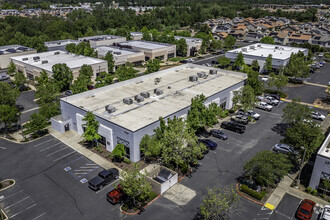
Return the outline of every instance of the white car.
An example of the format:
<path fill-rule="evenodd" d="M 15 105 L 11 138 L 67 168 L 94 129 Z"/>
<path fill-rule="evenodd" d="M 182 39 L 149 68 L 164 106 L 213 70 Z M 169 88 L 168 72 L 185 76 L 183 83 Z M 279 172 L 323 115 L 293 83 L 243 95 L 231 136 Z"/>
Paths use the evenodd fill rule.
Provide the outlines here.
<path fill-rule="evenodd" d="M 260 114 L 257 113 L 251 110 L 250 111 L 249 109 L 248 114 L 254 118 L 255 120 L 259 120 L 260 118 Z"/>
<path fill-rule="evenodd" d="M 322 121 L 325 120 L 325 115 L 322 114 L 318 112 L 314 111 L 313 112 L 312 110 L 311 115 L 313 119 L 322 120 Z"/>
<path fill-rule="evenodd" d="M 324 53 L 321 53 L 317 56 L 322 57 L 324 56 Z"/>
<path fill-rule="evenodd" d="M 258 102 L 256 107 L 263 110 L 270 111 L 272 110 L 273 106 L 270 105 L 265 102 Z"/>
<path fill-rule="evenodd" d="M 0 74 L 0 81 L 9 79 L 9 76 L 8 75 L 3 73 L 4 74 Z"/>
<path fill-rule="evenodd" d="M 277 106 L 279 104 L 279 100 L 275 99 L 276 98 L 269 96 L 264 97 L 272 103 L 270 104 Z"/>
<path fill-rule="evenodd" d="M 269 80 L 269 76 L 263 76 L 261 79 L 261 81 L 266 82 Z"/>
<path fill-rule="evenodd" d="M 190 58 L 189 57 L 186 61 L 189 63 L 191 63 L 195 61 L 194 59 Z"/>
<path fill-rule="evenodd" d="M 325 205 L 323 209 L 322 213 L 319 219 L 322 220 L 330 220 L 330 207 L 329 205 Z"/>

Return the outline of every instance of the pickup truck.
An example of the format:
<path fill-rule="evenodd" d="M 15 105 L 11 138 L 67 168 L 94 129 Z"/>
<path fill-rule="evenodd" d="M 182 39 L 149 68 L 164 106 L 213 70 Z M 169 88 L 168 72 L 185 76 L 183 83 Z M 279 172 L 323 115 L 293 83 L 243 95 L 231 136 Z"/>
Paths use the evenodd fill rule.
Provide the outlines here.
<path fill-rule="evenodd" d="M 270 105 L 264 102 L 258 102 L 256 107 L 263 110 L 267 111 L 271 111 L 273 107 Z"/>
<path fill-rule="evenodd" d="M 238 133 L 242 133 L 241 134 L 245 132 L 246 127 L 243 125 L 238 124 L 237 122 L 230 121 L 226 121 L 221 123 L 221 128 L 227 129 Z"/>
<path fill-rule="evenodd" d="M 243 109 L 239 109 L 241 110 L 238 110 L 237 115 L 242 115 L 248 117 L 250 116 L 251 117 L 256 120 L 259 120 L 260 118 L 260 114 L 257 113 L 251 110 L 248 110 L 246 113 Z"/>
<path fill-rule="evenodd" d="M 116 204 L 124 200 L 126 196 L 120 184 L 119 184 L 116 189 L 115 189 L 111 191 L 107 194 L 107 199 L 110 203 L 115 204 Z"/>
<path fill-rule="evenodd" d="M 246 125 L 249 123 L 248 117 L 243 115 L 238 114 L 238 115 L 233 116 L 232 115 L 231 120 L 241 124 Z"/>
<path fill-rule="evenodd" d="M 119 177 L 119 172 L 116 168 L 112 168 L 108 170 L 104 170 L 99 173 L 98 176 L 95 177 L 88 182 L 89 183 L 89 187 L 94 190 L 100 190 L 106 185 L 114 180 L 118 179 Z"/>
<path fill-rule="evenodd" d="M 280 102 L 276 99 L 270 96 L 262 97 L 264 96 L 258 96 L 257 99 L 258 100 L 262 102 L 264 102 L 270 105 L 277 106 L 279 103 Z"/>

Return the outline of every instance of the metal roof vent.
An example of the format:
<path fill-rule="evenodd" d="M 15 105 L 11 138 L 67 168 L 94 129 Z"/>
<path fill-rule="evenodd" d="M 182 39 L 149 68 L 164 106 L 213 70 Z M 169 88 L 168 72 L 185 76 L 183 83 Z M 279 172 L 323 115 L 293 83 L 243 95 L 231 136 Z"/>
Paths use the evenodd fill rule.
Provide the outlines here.
<path fill-rule="evenodd" d="M 150 93 L 148 92 L 141 92 L 140 95 L 145 98 L 149 98 L 150 97 Z"/>
<path fill-rule="evenodd" d="M 33 56 L 33 59 L 35 62 L 40 60 L 40 57 L 39 56 L 35 56 L 34 58 Z"/>
<path fill-rule="evenodd" d="M 205 78 L 206 77 L 206 73 L 204 72 L 198 72 L 197 75 L 199 78 Z"/>
<path fill-rule="evenodd" d="M 140 95 L 137 95 L 134 97 L 135 101 L 139 102 L 137 103 L 144 101 L 144 97 Z"/>
<path fill-rule="evenodd" d="M 116 111 L 117 110 L 114 106 L 108 105 L 106 107 L 105 105 L 105 110 L 110 114 Z"/>
<path fill-rule="evenodd" d="M 190 76 L 189 77 L 189 81 L 194 82 L 194 81 L 198 81 L 198 76 L 194 75 Z"/>
<path fill-rule="evenodd" d="M 157 95 L 159 95 L 163 94 L 163 90 L 159 89 L 154 89 L 154 93 Z"/>
<path fill-rule="evenodd" d="M 255 49 L 255 46 L 250 46 L 250 49 Z"/>
<path fill-rule="evenodd" d="M 247 48 L 242 48 L 242 51 L 246 52 L 247 50 Z"/>
<path fill-rule="evenodd" d="M 215 69 L 211 69 L 210 71 L 209 69 L 209 74 L 213 74 L 211 75 L 216 74 L 217 74 L 217 70 Z"/>
<path fill-rule="evenodd" d="M 130 98 L 124 98 L 123 101 L 123 103 L 129 105 L 133 103 L 133 100 Z"/>
<path fill-rule="evenodd" d="M 27 61 L 29 59 L 26 57 L 21 59 L 23 60 L 21 61 Z"/>
<path fill-rule="evenodd" d="M 259 45 L 258 43 L 257 47 L 261 47 L 260 43 Z"/>
<path fill-rule="evenodd" d="M 48 62 L 48 60 L 44 60 L 43 59 L 42 64 L 47 64 Z"/>
<path fill-rule="evenodd" d="M 60 53 L 61 52 L 58 51 L 54 52 L 54 55 L 59 55 Z"/>
<path fill-rule="evenodd" d="M 279 49 L 279 47 L 277 46 L 275 46 L 275 49 Z"/>

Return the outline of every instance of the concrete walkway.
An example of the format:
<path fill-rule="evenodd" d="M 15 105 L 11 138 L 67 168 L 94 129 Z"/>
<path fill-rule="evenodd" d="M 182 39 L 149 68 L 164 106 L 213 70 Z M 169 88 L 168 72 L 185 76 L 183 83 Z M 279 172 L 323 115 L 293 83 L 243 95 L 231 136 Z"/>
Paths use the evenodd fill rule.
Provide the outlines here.
<path fill-rule="evenodd" d="M 305 105 L 312 107 L 320 108 L 321 109 L 330 110 L 330 106 L 315 105 L 313 104 L 302 102 L 299 103 Z M 281 98 L 282 101 L 287 102 L 292 102 L 292 100 L 283 98 Z"/>
<path fill-rule="evenodd" d="M 316 86 L 325 88 L 329 88 L 327 87 L 329 86 L 320 84 L 308 82 L 304 82 L 304 84 Z"/>
<path fill-rule="evenodd" d="M 313 201 L 319 205 L 319 206 L 330 205 L 330 203 L 322 199 L 307 193 L 300 190 L 299 189 L 290 187 L 287 193 L 303 200 L 304 199 L 309 199 Z"/>

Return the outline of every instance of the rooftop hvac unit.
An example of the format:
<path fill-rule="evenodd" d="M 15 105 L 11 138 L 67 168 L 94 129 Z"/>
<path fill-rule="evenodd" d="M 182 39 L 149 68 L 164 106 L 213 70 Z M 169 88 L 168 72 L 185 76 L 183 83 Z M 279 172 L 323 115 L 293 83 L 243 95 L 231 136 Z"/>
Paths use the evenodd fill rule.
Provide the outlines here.
<path fill-rule="evenodd" d="M 40 57 L 38 56 L 36 56 L 32 58 L 34 59 L 32 60 L 36 61 L 40 60 Z"/>
<path fill-rule="evenodd" d="M 121 52 L 113 52 L 113 54 L 117 55 L 121 55 Z"/>
<path fill-rule="evenodd" d="M 204 72 L 198 72 L 197 75 L 199 78 L 205 78 L 206 77 L 206 73 Z"/>
<path fill-rule="evenodd" d="M 144 97 L 140 95 L 137 95 L 134 97 L 135 101 L 139 102 L 137 103 L 144 101 Z"/>
<path fill-rule="evenodd" d="M 29 59 L 26 57 L 21 59 L 23 60 L 21 61 L 27 61 Z"/>
<path fill-rule="evenodd" d="M 217 70 L 213 69 L 211 69 L 210 71 L 209 69 L 209 74 L 213 74 L 211 75 L 216 74 L 217 74 Z"/>
<path fill-rule="evenodd" d="M 246 52 L 247 50 L 247 48 L 242 48 L 242 51 Z"/>
<path fill-rule="evenodd" d="M 275 46 L 275 49 L 279 49 L 279 47 L 277 46 Z"/>
<path fill-rule="evenodd" d="M 114 106 L 108 105 L 106 107 L 105 105 L 105 110 L 110 114 L 116 111 L 117 110 Z"/>
<path fill-rule="evenodd" d="M 148 92 L 141 92 L 140 95 L 145 98 L 149 98 L 150 97 L 150 93 Z"/>
<path fill-rule="evenodd" d="M 255 46 L 250 46 L 250 49 L 255 49 Z"/>
<path fill-rule="evenodd" d="M 60 53 L 61 52 L 58 51 L 54 52 L 54 55 L 59 55 Z"/>
<path fill-rule="evenodd" d="M 259 45 L 258 43 L 257 47 L 261 47 L 260 43 Z"/>
<path fill-rule="evenodd" d="M 44 60 L 43 59 L 42 64 L 44 64 L 48 63 L 48 60 Z"/>
<path fill-rule="evenodd" d="M 129 105 L 133 103 L 133 100 L 130 98 L 124 98 L 123 101 L 123 103 Z"/>
<path fill-rule="evenodd" d="M 159 95 L 163 94 L 163 90 L 159 89 L 154 89 L 154 93 L 157 95 Z"/>
<path fill-rule="evenodd" d="M 198 81 L 198 76 L 194 75 L 193 75 L 189 77 L 189 81 L 194 82 L 194 81 Z"/>

